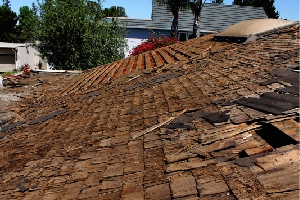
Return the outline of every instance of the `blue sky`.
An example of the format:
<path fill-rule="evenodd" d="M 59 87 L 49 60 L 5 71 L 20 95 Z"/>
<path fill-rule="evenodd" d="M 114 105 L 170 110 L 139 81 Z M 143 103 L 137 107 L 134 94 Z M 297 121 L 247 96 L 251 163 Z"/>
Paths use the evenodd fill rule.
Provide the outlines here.
<path fill-rule="evenodd" d="M 112 6 L 120 6 L 124 7 L 126 12 L 129 17 L 134 18 L 150 19 L 151 17 L 152 0 L 106 0 L 102 3 L 104 8 L 108 8 Z M 285 19 L 292 20 L 297 21 L 295 20 L 300 20 L 299 11 L 299 0 L 275 0 L 275 4 L 274 4 L 276 8 L 279 12 L 280 14 L 280 18 Z M 25 5 L 31 7 L 32 3 L 37 1 L 35 0 L 10 0 L 12 10 L 18 13 L 20 7 Z M 224 0 L 225 5 L 226 4 L 231 5 L 233 0 Z M 210 2 L 210 0 L 205 1 Z"/>

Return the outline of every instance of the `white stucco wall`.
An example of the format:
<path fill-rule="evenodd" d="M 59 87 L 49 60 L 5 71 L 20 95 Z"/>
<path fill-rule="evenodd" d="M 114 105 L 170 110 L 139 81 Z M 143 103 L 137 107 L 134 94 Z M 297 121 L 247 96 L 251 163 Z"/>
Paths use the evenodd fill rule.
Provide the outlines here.
<path fill-rule="evenodd" d="M 151 30 L 144 28 L 146 29 L 139 29 L 129 28 L 131 29 L 126 29 L 128 30 L 128 34 L 127 34 L 126 38 L 128 42 L 128 45 L 129 49 L 127 50 L 125 50 L 125 57 L 128 57 L 132 49 L 140 44 L 145 40 L 149 38 Z M 158 34 L 159 33 L 167 36 L 171 33 L 170 32 L 169 30 L 160 31 L 162 30 L 152 30 Z"/>
<path fill-rule="evenodd" d="M 135 47 L 142 43 L 143 41 L 142 39 L 134 38 L 127 38 L 128 46 L 128 50 L 125 50 L 125 57 L 128 57 L 130 55 L 130 51 Z"/>
<path fill-rule="evenodd" d="M 39 52 L 33 47 L 29 44 L 23 43 L 12 43 L 0 42 L 0 72 L 3 72 L 15 70 L 19 70 L 23 65 L 27 64 L 29 65 L 31 69 L 39 69 L 38 65 L 41 61 L 42 65 L 42 69 L 47 69 L 47 65 L 46 61 L 42 59 L 39 55 Z"/>
<path fill-rule="evenodd" d="M 17 51 L 16 66 L 17 69 L 20 69 L 22 65 L 28 64 L 29 65 L 31 69 L 38 69 L 39 60 L 39 58 L 40 60 L 38 51 L 34 48 L 30 46 L 21 46 L 16 48 L 19 50 Z"/>
<path fill-rule="evenodd" d="M 150 35 L 150 32 L 151 30 L 144 28 L 146 29 L 140 28 L 128 28 L 128 33 L 126 37 L 128 44 L 128 50 L 125 50 L 125 57 L 127 57 L 130 55 L 130 51 L 132 51 L 132 49 L 142 43 L 143 41 L 148 39 Z M 170 34 L 170 30 L 153 30 L 157 35 L 158 37 L 159 35 L 159 34 L 167 36 L 171 35 Z M 185 33 L 186 35 L 186 40 L 187 40 L 189 35 L 193 33 L 192 32 L 184 31 L 179 31 L 179 35 L 181 33 Z"/>

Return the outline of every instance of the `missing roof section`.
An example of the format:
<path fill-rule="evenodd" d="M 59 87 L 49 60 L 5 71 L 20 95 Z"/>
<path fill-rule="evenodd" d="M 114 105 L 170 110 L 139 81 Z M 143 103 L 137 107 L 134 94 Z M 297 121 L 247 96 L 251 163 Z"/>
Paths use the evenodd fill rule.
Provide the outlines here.
<path fill-rule="evenodd" d="M 270 145 L 274 148 L 279 148 L 288 145 L 292 144 L 295 145 L 299 143 L 291 137 L 280 130 L 272 125 L 273 124 L 262 123 L 261 129 L 256 131 L 257 134 L 262 138 Z"/>
<path fill-rule="evenodd" d="M 288 20 L 272 19 L 255 19 L 253 20 L 249 20 L 243 21 L 233 25 L 226 29 L 222 32 L 214 36 L 215 39 L 220 40 L 227 40 L 237 42 L 250 42 L 254 41 L 259 37 L 263 35 L 269 34 L 277 31 L 298 25 L 298 22 Z"/>

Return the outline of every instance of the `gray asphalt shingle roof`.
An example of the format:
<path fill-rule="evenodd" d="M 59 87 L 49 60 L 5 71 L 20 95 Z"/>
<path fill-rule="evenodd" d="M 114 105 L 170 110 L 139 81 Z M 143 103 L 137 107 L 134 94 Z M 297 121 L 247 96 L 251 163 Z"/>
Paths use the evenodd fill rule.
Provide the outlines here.
<path fill-rule="evenodd" d="M 268 18 L 264 11 L 263 7 L 242 6 L 232 5 L 227 5 L 215 3 L 206 3 L 203 8 L 201 14 L 200 18 L 201 22 L 201 31 L 221 31 L 236 23 L 246 20 Z M 123 18 L 119 18 L 120 22 L 124 24 L 128 28 L 144 28 L 153 29 L 170 30 L 171 25 L 173 17 L 171 12 L 167 10 L 165 6 L 161 6 L 155 1 L 153 1 L 152 6 L 152 19 L 143 19 Z M 194 16 L 190 10 L 184 11 L 179 11 L 179 30 L 183 30 L 192 31 Z"/>

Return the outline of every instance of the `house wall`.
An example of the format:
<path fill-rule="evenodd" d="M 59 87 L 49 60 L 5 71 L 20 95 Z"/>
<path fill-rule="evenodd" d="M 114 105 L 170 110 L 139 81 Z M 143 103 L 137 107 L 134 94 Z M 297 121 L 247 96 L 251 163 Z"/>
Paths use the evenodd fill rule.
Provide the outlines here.
<path fill-rule="evenodd" d="M 41 61 L 42 65 L 42 69 L 47 69 L 47 63 L 43 60 L 40 58 L 39 53 L 36 49 L 30 46 L 20 46 L 19 48 L 18 46 L 17 59 L 17 63 L 16 61 L 17 67 L 16 65 L 17 69 L 20 69 L 23 65 L 27 64 L 29 65 L 31 69 L 39 69 L 39 64 Z"/>
<path fill-rule="evenodd" d="M 151 30 L 148 29 L 144 28 L 128 28 L 128 33 L 126 37 L 126 38 L 128 42 L 128 50 L 125 50 L 125 57 L 128 57 L 133 48 L 137 46 L 143 42 L 145 40 L 149 38 Z M 160 34 L 163 35 L 169 36 L 170 34 L 170 30 L 152 30 L 153 31 L 158 35 Z M 191 32 L 183 31 L 182 32 L 187 34 L 187 39 L 188 37 L 188 35 L 192 33 Z"/>
<path fill-rule="evenodd" d="M 128 57 L 133 48 L 137 46 L 143 42 L 145 40 L 149 38 L 150 34 L 150 30 L 145 28 L 129 28 L 131 29 L 126 29 L 128 30 L 128 34 L 127 34 L 126 38 L 128 42 L 128 50 L 125 50 L 125 57 Z M 159 33 L 166 35 L 169 35 L 170 33 L 170 31 L 163 31 L 153 30 L 154 32 Z"/>

